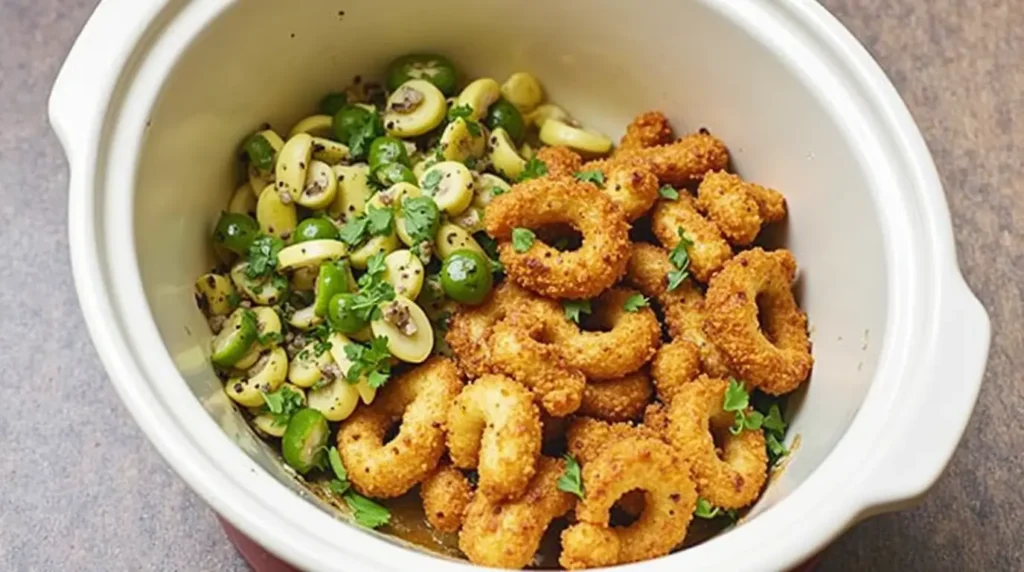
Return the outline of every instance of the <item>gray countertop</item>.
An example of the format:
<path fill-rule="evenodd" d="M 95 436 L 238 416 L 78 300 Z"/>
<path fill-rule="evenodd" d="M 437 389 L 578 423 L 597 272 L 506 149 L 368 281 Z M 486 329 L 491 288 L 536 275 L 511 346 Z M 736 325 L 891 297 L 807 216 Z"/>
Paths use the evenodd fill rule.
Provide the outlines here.
<path fill-rule="evenodd" d="M 96 0 L 0 0 L 0 281 L 0 371 L 5 389 L 0 400 L 0 570 L 246 570 L 222 533 L 212 512 L 176 477 L 139 432 L 114 393 L 90 343 L 73 290 L 66 234 L 66 167 L 60 147 L 47 126 L 45 109 L 49 88 L 71 44 Z M 963 442 L 944 477 L 919 509 L 873 518 L 853 528 L 826 551 L 821 570 L 1024 570 L 1024 485 L 1019 481 L 1024 474 L 1024 292 L 1024 17 L 1019 0 L 823 0 L 879 60 L 914 113 L 935 156 L 949 196 L 963 271 L 993 318 L 994 336 L 990 361 L 978 407 Z"/>

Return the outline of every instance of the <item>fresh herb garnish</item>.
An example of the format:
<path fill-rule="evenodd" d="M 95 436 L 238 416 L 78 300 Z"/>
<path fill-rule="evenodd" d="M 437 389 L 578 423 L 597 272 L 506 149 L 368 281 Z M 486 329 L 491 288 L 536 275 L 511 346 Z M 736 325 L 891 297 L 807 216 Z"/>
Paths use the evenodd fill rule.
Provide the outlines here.
<path fill-rule="evenodd" d="M 734 435 L 738 435 L 744 430 L 756 430 L 761 428 L 764 420 L 764 415 L 755 410 L 748 410 L 750 397 L 743 383 L 733 378 L 730 378 L 728 387 L 725 393 L 723 401 L 723 411 L 734 412 L 734 424 L 729 430 Z"/>
<path fill-rule="evenodd" d="M 362 282 L 367 283 L 381 277 L 381 274 L 386 271 L 385 253 L 380 252 L 368 258 L 366 272 L 362 278 L 368 276 L 371 278 Z"/>
<path fill-rule="evenodd" d="M 273 419 L 272 425 L 280 427 L 287 426 L 293 414 L 304 406 L 302 395 L 298 392 L 286 386 L 282 386 L 278 390 L 269 393 L 265 392 L 261 392 L 265 403 L 265 409 L 272 415 Z"/>
<path fill-rule="evenodd" d="M 658 192 L 660 197 L 669 200 L 677 200 L 679 196 L 678 191 L 670 185 L 666 184 L 659 188 Z"/>
<path fill-rule="evenodd" d="M 623 304 L 623 309 L 628 312 L 633 313 L 637 312 L 642 308 L 649 306 L 649 300 L 641 294 L 635 293 L 630 296 Z"/>
<path fill-rule="evenodd" d="M 237 307 L 241 303 L 241 297 L 237 292 L 233 291 L 227 295 L 227 300 L 229 307 L 233 309 Z"/>
<path fill-rule="evenodd" d="M 507 192 L 507 189 L 504 188 L 499 186 L 493 186 L 491 189 L 491 196 L 494 197 L 499 196 Z"/>
<path fill-rule="evenodd" d="M 389 234 L 392 230 L 393 226 L 394 212 L 389 208 L 378 208 L 370 205 L 367 212 L 368 226 L 368 232 L 373 236 L 379 236 Z"/>
<path fill-rule="evenodd" d="M 563 474 L 558 478 L 557 485 L 558 490 L 576 495 L 581 499 L 585 498 L 580 467 L 576 459 L 571 454 L 565 454 L 563 458 L 565 462 L 565 468 Z"/>
<path fill-rule="evenodd" d="M 669 260 L 676 269 L 668 273 L 668 291 L 674 291 L 689 275 L 690 258 L 687 250 L 692 247 L 694 243 L 685 236 L 685 232 L 682 227 L 678 227 L 677 231 L 681 241 L 670 251 Z"/>
<path fill-rule="evenodd" d="M 277 265 L 277 260 L 278 254 L 285 245 L 283 241 L 275 236 L 267 235 L 261 235 L 254 239 L 250 246 L 249 251 L 248 263 L 246 269 L 246 275 L 252 279 L 266 277 L 273 273 Z"/>
<path fill-rule="evenodd" d="M 313 351 L 317 357 L 328 351 L 332 348 L 332 344 L 329 338 L 331 333 L 329 327 L 326 323 L 322 323 L 311 329 L 307 334 L 314 339 Z"/>
<path fill-rule="evenodd" d="M 591 300 L 563 300 L 562 304 L 566 318 L 578 324 L 581 318 L 581 314 L 592 314 Z"/>
<path fill-rule="evenodd" d="M 428 194 L 432 196 L 437 189 L 442 179 L 443 175 L 440 169 L 435 169 L 426 173 L 421 183 L 421 189 Z"/>
<path fill-rule="evenodd" d="M 712 519 L 719 515 L 722 509 L 713 506 L 710 502 L 703 498 L 699 497 L 693 515 L 699 518 L 706 519 Z"/>
<path fill-rule="evenodd" d="M 787 424 L 783 418 L 778 404 L 772 403 L 767 414 L 764 417 L 762 424 L 766 439 L 766 446 L 769 458 L 769 466 L 775 466 L 781 458 L 785 457 L 789 452 L 783 441 L 784 441 L 787 428 Z"/>
<path fill-rule="evenodd" d="M 423 196 L 417 197 L 405 198 L 402 203 L 402 212 L 404 216 L 405 228 L 413 243 L 418 244 L 424 241 L 433 241 L 438 229 L 440 218 L 440 212 L 433 198 Z M 431 174 L 438 172 L 434 170 Z"/>
<path fill-rule="evenodd" d="M 340 455 L 335 447 L 331 447 L 328 452 L 329 463 L 335 478 L 330 481 L 329 488 L 335 494 L 343 498 L 353 514 L 353 518 L 361 525 L 370 528 L 376 528 L 389 522 L 391 515 L 387 508 L 355 492 L 348 481 L 347 472 L 341 460 Z"/>
<path fill-rule="evenodd" d="M 531 157 L 527 162 L 523 170 L 516 179 L 520 182 L 536 178 L 542 177 L 548 174 L 548 169 L 547 164 L 535 157 Z"/>
<path fill-rule="evenodd" d="M 368 115 L 366 121 L 360 126 L 353 131 L 348 142 L 349 150 L 351 156 L 356 159 L 366 158 L 365 157 L 373 140 L 385 134 L 385 132 L 380 118 L 377 114 L 373 113 Z"/>
<path fill-rule="evenodd" d="M 251 164 L 261 171 L 265 173 L 269 171 L 273 168 L 274 164 L 275 151 L 265 136 L 259 133 L 256 133 L 249 137 L 243 145 L 244 150 L 249 158 Z"/>
<path fill-rule="evenodd" d="M 370 388 L 378 388 L 384 385 L 390 377 L 391 371 L 391 354 L 387 346 L 387 337 L 377 336 L 372 339 L 369 346 L 356 343 L 348 343 L 344 349 L 346 357 L 353 362 L 346 375 L 347 380 L 352 383 L 357 382 L 360 378 L 365 377 Z"/>
<path fill-rule="evenodd" d="M 535 242 L 536 236 L 534 232 L 526 228 L 519 227 L 512 230 L 512 241 L 515 252 L 519 253 L 523 253 L 529 250 Z"/>
<path fill-rule="evenodd" d="M 362 242 L 368 231 L 369 219 L 366 217 L 358 217 L 349 220 L 339 231 L 339 239 L 349 245 L 354 246 Z"/>
<path fill-rule="evenodd" d="M 601 188 L 603 188 L 605 181 L 605 176 L 603 172 L 598 170 L 591 170 L 589 171 L 581 171 L 574 174 L 575 178 L 580 181 L 585 182 L 590 182 Z"/>

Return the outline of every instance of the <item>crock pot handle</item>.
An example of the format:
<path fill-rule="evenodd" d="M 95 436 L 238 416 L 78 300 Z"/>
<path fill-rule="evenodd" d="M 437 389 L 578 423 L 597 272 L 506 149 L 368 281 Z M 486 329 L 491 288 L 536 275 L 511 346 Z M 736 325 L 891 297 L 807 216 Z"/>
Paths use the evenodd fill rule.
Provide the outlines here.
<path fill-rule="evenodd" d="M 898 423 L 892 423 L 894 432 L 890 447 L 882 446 L 884 452 L 871 472 L 871 504 L 881 512 L 904 505 L 915 504 L 940 477 L 951 458 L 969 421 L 979 392 L 987 361 L 991 334 L 989 317 L 981 303 L 970 290 L 957 271 L 955 277 L 947 282 L 950 286 L 939 311 L 938 338 L 931 362 L 921 371 L 923 383 L 916 383 L 914 395 L 900 396 L 906 407 L 897 405 L 896 410 L 904 413 Z"/>

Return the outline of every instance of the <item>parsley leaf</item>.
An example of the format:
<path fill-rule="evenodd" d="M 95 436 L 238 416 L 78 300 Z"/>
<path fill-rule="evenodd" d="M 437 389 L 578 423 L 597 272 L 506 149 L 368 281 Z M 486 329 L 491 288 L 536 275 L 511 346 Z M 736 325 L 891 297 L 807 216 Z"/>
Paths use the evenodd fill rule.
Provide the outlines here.
<path fill-rule="evenodd" d="M 576 459 L 571 454 L 566 454 L 562 457 L 565 461 L 565 468 L 563 474 L 558 478 L 557 485 L 558 490 L 576 495 L 581 499 L 585 498 L 580 467 Z"/>
<path fill-rule="evenodd" d="M 366 377 L 368 385 L 373 388 L 379 388 L 387 382 L 391 373 L 391 354 L 387 346 L 387 337 L 377 336 L 372 339 L 369 347 L 356 343 L 348 343 L 344 349 L 346 357 L 353 362 L 346 375 L 346 379 L 352 383 L 356 383 L 361 377 Z"/>
<path fill-rule="evenodd" d="M 641 294 L 635 293 L 628 298 L 624 303 L 623 308 L 626 312 L 634 313 L 638 312 L 640 309 L 649 306 L 649 300 Z"/>
<path fill-rule="evenodd" d="M 583 182 L 590 182 L 601 188 L 603 188 L 605 181 L 605 176 L 603 172 L 598 170 L 592 170 L 588 171 L 581 171 L 574 174 L 575 178 Z"/>
<path fill-rule="evenodd" d="M 343 464 L 338 451 L 336 447 L 331 447 L 328 451 L 328 457 L 331 468 L 337 479 L 343 481 L 348 481 L 347 471 Z"/>
<path fill-rule="evenodd" d="M 313 350 L 316 356 L 319 356 L 328 351 L 332 348 L 332 344 L 329 339 L 330 333 L 330 327 L 326 324 L 321 324 L 310 330 L 309 334 L 315 341 Z"/>
<path fill-rule="evenodd" d="M 227 302 L 231 308 L 237 308 L 241 301 L 241 296 L 235 291 L 231 291 L 227 297 Z"/>
<path fill-rule="evenodd" d="M 481 127 L 479 123 L 475 121 L 466 119 L 465 121 L 468 132 L 474 137 L 479 137 L 482 135 L 482 131 Z"/>
<path fill-rule="evenodd" d="M 383 252 L 379 252 L 368 259 L 366 272 L 364 276 L 368 275 L 373 279 L 381 277 L 380 275 L 386 271 L 386 261 L 385 263 L 386 256 Z"/>
<path fill-rule="evenodd" d="M 370 145 L 374 139 L 385 134 L 380 117 L 374 113 L 369 115 L 365 123 L 353 131 L 349 139 L 348 143 L 350 155 L 355 159 L 360 159 L 365 157 L 369 149 Z"/>
<path fill-rule="evenodd" d="M 293 414 L 303 407 L 304 403 L 302 395 L 298 392 L 286 386 L 282 386 L 278 390 L 269 393 L 265 392 L 261 392 L 265 405 L 266 410 L 272 414 L 274 426 L 282 427 L 287 425 Z"/>
<path fill-rule="evenodd" d="M 761 428 L 764 420 L 764 415 L 757 411 L 749 410 L 750 397 L 743 383 L 733 378 L 730 378 L 728 387 L 725 393 L 723 401 L 723 411 L 734 412 L 734 425 L 729 429 L 732 434 L 737 435 L 746 430 L 756 430 Z"/>
<path fill-rule="evenodd" d="M 690 258 L 687 250 L 692 247 L 694 243 L 685 236 L 685 232 L 682 227 L 678 227 L 677 231 L 681 241 L 669 252 L 669 258 L 675 269 L 668 274 L 668 291 L 674 291 L 689 275 Z"/>
<path fill-rule="evenodd" d="M 368 231 L 370 220 L 366 217 L 358 217 L 350 220 L 339 230 L 339 239 L 349 245 L 354 246 L 362 242 Z"/>
<path fill-rule="evenodd" d="M 372 500 L 350 490 L 343 496 L 346 503 L 353 512 L 353 516 L 357 523 L 368 528 L 377 528 L 386 524 L 390 521 L 391 515 L 388 509 Z"/>
<path fill-rule="evenodd" d="M 658 192 L 660 197 L 669 200 L 677 200 L 679 196 L 678 191 L 670 185 L 666 184 L 659 188 Z"/>
<path fill-rule="evenodd" d="M 523 253 L 529 250 L 535 242 L 536 236 L 534 232 L 529 229 L 519 227 L 512 230 L 512 241 L 515 252 L 519 253 Z"/>
<path fill-rule="evenodd" d="M 703 498 L 699 497 L 693 515 L 699 518 L 706 519 L 712 519 L 719 515 L 721 511 L 720 508 L 712 506 L 710 502 Z"/>
<path fill-rule="evenodd" d="M 544 176 L 548 174 L 548 169 L 547 164 L 535 157 L 531 157 L 527 162 L 523 170 L 516 179 L 520 182 Z"/>
<path fill-rule="evenodd" d="M 250 246 L 248 264 L 246 270 L 246 275 L 250 278 L 255 278 L 266 277 L 273 273 L 276 267 L 278 254 L 284 246 L 284 242 L 280 239 L 274 236 L 268 235 L 262 235 L 253 240 Z"/>
<path fill-rule="evenodd" d="M 366 218 L 368 221 L 367 229 L 372 236 L 377 236 L 389 234 L 392 230 L 393 226 L 394 212 L 389 208 L 378 208 L 370 205 Z"/>
<path fill-rule="evenodd" d="M 578 324 L 581 318 L 581 314 L 592 314 L 591 300 L 563 300 L 562 304 L 566 318 Z"/>
<path fill-rule="evenodd" d="M 763 424 L 764 429 L 780 436 L 784 436 L 787 427 L 785 422 L 782 417 L 780 409 L 777 404 L 772 404 L 768 414 L 765 418 Z"/>
<path fill-rule="evenodd" d="M 408 233 L 414 244 L 429 240 L 433 241 L 439 227 L 440 211 L 432 198 L 425 196 L 405 198 L 401 207 L 404 218 L 406 232 Z M 437 171 L 431 172 L 440 175 Z"/>
<path fill-rule="evenodd" d="M 429 195 L 432 196 L 437 189 L 443 177 L 443 175 L 440 169 L 434 169 L 436 170 L 431 170 L 425 174 L 421 183 L 421 189 Z"/>
<path fill-rule="evenodd" d="M 507 189 L 504 188 L 499 186 L 493 186 L 491 189 L 491 196 L 494 197 L 499 196 L 507 192 Z"/>

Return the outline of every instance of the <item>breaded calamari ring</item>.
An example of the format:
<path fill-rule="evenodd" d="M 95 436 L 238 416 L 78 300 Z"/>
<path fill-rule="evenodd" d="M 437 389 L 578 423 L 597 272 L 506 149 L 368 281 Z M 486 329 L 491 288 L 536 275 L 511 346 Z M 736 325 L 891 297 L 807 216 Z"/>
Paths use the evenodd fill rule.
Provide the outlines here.
<path fill-rule="evenodd" d="M 601 567 L 609 567 L 618 564 L 621 545 L 619 537 L 613 528 L 584 522 L 580 522 L 562 531 L 561 538 L 562 551 L 558 563 L 565 569 L 570 570 Z"/>
<path fill-rule="evenodd" d="M 748 383 L 772 395 L 781 395 L 795 390 L 809 375 L 813 364 L 807 327 L 807 315 L 798 308 L 791 289 L 797 264 L 788 250 L 769 252 L 756 248 L 741 253 L 729 262 L 709 286 L 705 306 L 706 314 L 704 328 L 710 340 L 725 355 L 736 372 Z"/>
<path fill-rule="evenodd" d="M 625 135 L 621 139 L 616 154 L 622 151 L 654 147 L 669 144 L 673 138 L 673 132 L 666 116 L 661 111 L 649 111 L 639 115 L 627 126 Z"/>
<path fill-rule="evenodd" d="M 539 547 L 542 537 L 552 520 L 568 513 L 574 505 L 575 496 L 557 489 L 557 483 L 564 471 L 563 461 L 541 456 L 536 473 L 522 497 L 512 501 L 496 501 L 483 494 L 476 494 L 468 507 L 459 536 L 459 547 L 472 563 L 497 568 L 520 569 L 530 564 Z"/>
<path fill-rule="evenodd" d="M 707 338 L 704 332 L 704 295 L 692 280 L 686 279 L 674 290 L 668 292 L 668 273 L 674 269 L 665 250 L 656 246 L 637 242 L 633 247 L 627 270 L 626 282 L 638 288 L 644 295 L 656 299 L 664 314 L 670 337 L 690 341 L 700 349 L 702 371 L 713 377 L 728 377 L 733 374 L 725 358 Z"/>
<path fill-rule="evenodd" d="M 621 211 L 606 195 L 594 191 L 593 186 L 574 179 L 545 177 L 516 184 L 511 191 L 495 198 L 486 211 L 485 220 L 488 234 L 500 241 L 499 255 L 509 277 L 527 289 L 552 298 L 584 299 L 594 297 L 615 283 L 624 273 L 629 254 L 629 226 Z M 568 223 L 582 234 L 582 244 L 578 250 L 562 252 L 536 239 L 525 252 L 518 252 L 511 240 L 513 230 L 520 228 L 534 229 L 559 223 Z"/>
<path fill-rule="evenodd" d="M 505 377 L 497 375 L 486 375 L 465 386 L 449 409 L 447 420 L 447 440 L 450 458 L 455 466 L 464 469 L 477 469 L 479 475 L 478 492 L 498 500 L 513 498 L 523 491 L 535 473 L 536 461 L 540 453 L 542 438 L 539 410 L 533 401 L 533 395 L 523 386 Z"/>
<path fill-rule="evenodd" d="M 658 199 L 658 180 L 645 161 L 635 158 L 592 161 L 581 166 L 583 172 L 596 170 L 604 173 L 605 181 L 598 188 L 612 200 L 623 212 L 629 221 L 634 221 L 648 212 Z"/>
<path fill-rule="evenodd" d="M 634 312 L 625 310 L 625 304 L 636 292 L 629 289 L 616 287 L 606 291 L 594 301 L 592 318 L 603 331 L 583 331 L 567 320 L 561 320 L 559 325 L 548 329 L 547 334 L 563 353 L 566 364 L 579 370 L 591 380 L 607 380 L 616 379 L 638 370 L 651 359 L 660 344 L 661 328 L 656 316 L 650 307 L 643 307 Z"/>
<path fill-rule="evenodd" d="M 512 281 L 505 281 L 496 288 L 484 304 L 477 306 L 464 306 L 450 319 L 446 340 L 456 356 L 459 365 L 470 377 L 478 377 L 490 371 L 489 364 L 488 346 L 483 342 L 490 333 L 490 329 L 513 309 L 539 308 L 542 313 L 558 313 L 562 310 L 556 302 L 544 299 L 520 287 Z"/>
<path fill-rule="evenodd" d="M 392 498 L 402 495 L 425 478 L 436 468 L 445 449 L 445 425 L 449 407 L 463 386 L 455 366 L 449 359 L 435 357 L 387 383 L 378 393 L 372 404 L 360 407 L 348 418 L 341 423 L 337 438 L 337 447 L 353 487 L 361 494 L 379 498 Z M 384 439 L 389 429 L 399 421 L 401 425 L 397 436 L 385 443 Z"/>
<path fill-rule="evenodd" d="M 547 166 L 547 171 L 549 176 L 556 177 L 562 176 L 571 177 L 580 170 L 583 162 L 581 156 L 568 148 L 563 146 L 547 146 L 538 150 L 535 156 Z"/>
<path fill-rule="evenodd" d="M 781 220 L 786 216 L 785 198 L 777 191 L 746 181 L 736 175 L 720 171 L 707 174 L 698 189 L 697 207 L 705 216 L 716 224 L 727 241 L 734 246 L 747 246 L 755 240 L 763 225 Z"/>
<path fill-rule="evenodd" d="M 660 438 L 659 434 L 650 428 L 643 425 L 627 422 L 612 423 L 588 417 L 576 417 L 570 424 L 566 434 L 568 452 L 583 466 L 597 457 L 603 449 L 611 443 L 638 437 L 645 438 Z"/>
<path fill-rule="evenodd" d="M 650 369 L 659 400 L 666 404 L 670 403 L 681 387 L 693 381 L 701 372 L 701 366 L 700 351 L 696 345 L 686 339 L 678 338 L 660 348 L 653 358 Z"/>
<path fill-rule="evenodd" d="M 667 412 L 667 406 L 663 403 L 652 403 L 645 409 L 643 419 L 643 426 L 664 440 L 667 440 L 666 434 L 669 423 Z"/>
<path fill-rule="evenodd" d="M 420 489 L 420 494 L 426 519 L 430 526 L 441 532 L 457 532 L 461 527 L 463 517 L 473 495 L 472 485 L 464 474 L 449 463 L 443 461 L 435 471 L 422 482 Z"/>
<path fill-rule="evenodd" d="M 686 462 L 672 447 L 656 438 L 632 438 L 610 444 L 593 460 L 582 467 L 583 485 L 587 496 L 575 507 L 578 522 L 609 528 L 617 535 L 619 549 L 614 563 L 621 564 L 654 558 L 667 554 L 684 540 L 697 502 L 697 491 Z M 579 542 L 599 535 L 572 533 L 566 531 L 560 563 L 566 567 L 584 568 L 606 565 L 610 555 L 601 551 L 598 558 L 591 560 L 593 552 L 590 542 Z M 610 528 L 610 510 L 621 496 L 637 489 L 644 490 L 645 506 L 638 519 L 631 525 L 620 528 Z"/>
<path fill-rule="evenodd" d="M 726 241 L 715 223 L 703 217 L 697 210 L 695 199 L 687 193 L 680 193 L 678 199 L 670 201 L 659 201 L 652 214 L 652 231 L 664 248 L 673 249 L 680 243 L 680 231 L 685 232 L 685 237 L 693 243 L 686 249 L 690 259 L 689 271 L 697 281 L 705 284 L 733 255 L 732 249 Z"/>
<path fill-rule="evenodd" d="M 729 509 L 739 509 L 756 501 L 767 478 L 768 459 L 762 430 L 744 430 L 734 436 L 728 429 L 734 424 L 734 414 L 723 410 L 724 397 L 730 383 L 725 380 L 704 376 L 682 387 L 667 410 L 668 422 L 666 434 L 671 445 L 686 459 L 690 461 L 700 495 L 714 506 Z M 721 452 L 717 450 L 715 435 L 719 435 Z"/>
<path fill-rule="evenodd" d="M 616 155 L 615 159 L 624 159 L 639 158 L 646 162 L 661 184 L 667 184 L 678 187 L 701 180 L 707 172 L 726 169 L 729 162 L 729 151 L 723 143 L 704 129 L 667 144 L 646 148 L 634 149 L 630 148 L 620 150 Z"/>
<path fill-rule="evenodd" d="M 581 405 L 577 413 L 613 422 L 634 420 L 640 417 L 653 396 L 653 389 L 649 375 L 645 371 L 641 370 L 613 380 L 588 382 L 585 388 Z"/>
<path fill-rule="evenodd" d="M 547 327 L 530 312 L 512 313 L 493 327 L 487 341 L 491 368 L 497 373 L 507 375 L 530 389 L 538 402 L 548 414 L 558 417 L 568 415 L 576 411 L 580 406 L 586 382 L 585 376 L 578 370 L 570 367 L 564 362 L 561 349 L 543 341 Z"/>

